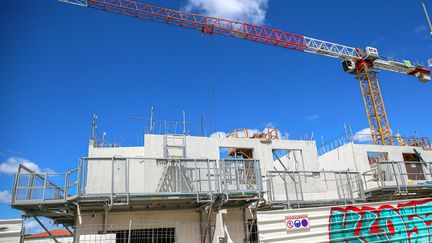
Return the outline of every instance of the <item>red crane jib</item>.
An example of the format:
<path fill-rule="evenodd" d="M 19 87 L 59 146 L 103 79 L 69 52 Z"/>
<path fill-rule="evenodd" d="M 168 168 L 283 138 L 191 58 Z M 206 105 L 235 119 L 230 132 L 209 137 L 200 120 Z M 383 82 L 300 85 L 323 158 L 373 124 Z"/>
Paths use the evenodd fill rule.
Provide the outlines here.
<path fill-rule="evenodd" d="M 217 34 L 239 38 L 280 47 L 296 50 L 303 51 L 308 48 L 306 47 L 304 36 L 283 31 L 241 22 L 212 17 L 159 7 L 128 0 L 87 0 L 88 7 L 124 15 L 175 25 L 198 30 L 206 34 Z"/>

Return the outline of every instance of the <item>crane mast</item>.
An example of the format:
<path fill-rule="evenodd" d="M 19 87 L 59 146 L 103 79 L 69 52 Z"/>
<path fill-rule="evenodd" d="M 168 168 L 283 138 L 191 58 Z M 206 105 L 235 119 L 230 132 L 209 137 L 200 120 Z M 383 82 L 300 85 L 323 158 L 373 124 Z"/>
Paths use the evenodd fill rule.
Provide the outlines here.
<path fill-rule="evenodd" d="M 408 61 L 401 62 L 381 57 L 376 48 L 368 47 L 364 50 L 360 48 L 356 48 L 283 31 L 238 21 L 228 20 L 154 6 L 131 0 L 58 0 L 63 2 L 124 15 L 198 30 L 206 34 L 216 34 L 233 37 L 289 49 L 340 59 L 344 71 L 355 75 L 359 81 L 372 135 L 372 139 L 375 144 L 390 145 L 394 143 L 384 103 L 377 76 L 377 70 L 385 70 L 415 76 L 422 82 L 431 81 L 430 70 L 419 64 L 413 65 Z"/>

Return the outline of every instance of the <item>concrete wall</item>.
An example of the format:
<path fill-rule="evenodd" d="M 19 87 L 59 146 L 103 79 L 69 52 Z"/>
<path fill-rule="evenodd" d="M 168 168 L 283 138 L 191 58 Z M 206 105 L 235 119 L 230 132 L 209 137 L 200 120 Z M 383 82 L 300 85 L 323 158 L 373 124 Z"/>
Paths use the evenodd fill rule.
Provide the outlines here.
<path fill-rule="evenodd" d="M 136 193 L 155 192 L 164 169 L 162 165 L 158 164 L 155 159 L 164 157 L 164 135 L 144 135 L 145 146 L 139 147 L 97 148 L 89 145 L 89 158 L 107 158 L 105 159 L 90 159 L 87 168 L 87 180 L 86 193 L 91 194 L 110 193 L 112 186 L 115 193 L 127 193 L 128 184 L 129 182 L 129 193 Z M 258 139 L 236 138 L 220 138 L 198 137 L 186 136 L 186 157 L 193 159 L 220 159 L 220 148 L 245 148 L 253 150 L 254 159 L 260 160 L 261 173 L 264 177 L 268 170 L 273 170 L 275 165 L 279 167 L 279 163 L 274 162 L 272 150 L 296 150 L 299 167 L 302 170 L 314 171 L 319 169 L 316 145 L 314 141 L 275 140 L 268 143 L 262 142 Z M 115 160 L 113 168 L 111 157 L 129 157 L 128 162 L 125 160 Z M 286 158 L 282 158 L 290 168 L 294 169 L 294 164 Z M 134 159 L 134 157 L 149 158 L 156 158 L 154 159 Z M 130 180 L 126 181 L 128 173 Z M 111 180 L 112 176 L 114 176 L 114 181 Z"/>
<path fill-rule="evenodd" d="M 137 159 L 133 158 L 125 159 L 105 159 L 88 160 L 87 164 L 87 181 L 85 190 L 87 194 L 98 194 L 111 193 L 112 188 L 114 193 L 147 193 L 156 192 L 158 184 L 163 172 L 164 166 L 160 164 L 159 165 L 155 159 Z M 115 181 L 111 181 L 113 177 Z"/>
<path fill-rule="evenodd" d="M 193 159 L 219 159 L 220 148 L 244 148 L 253 149 L 254 158 L 261 161 L 262 170 L 264 173 L 268 170 L 273 170 L 273 157 L 272 150 L 300 150 L 302 154 L 306 170 L 318 170 L 318 165 L 317 160 L 318 156 L 315 141 L 278 140 L 274 140 L 269 143 L 263 143 L 258 139 L 236 138 L 218 138 L 200 137 L 186 136 L 186 157 Z M 146 134 L 144 138 L 145 143 L 145 147 L 129 147 L 107 148 L 97 148 L 89 147 L 89 157 L 111 157 L 116 156 L 131 157 L 164 158 L 164 135 L 156 135 Z"/>
<path fill-rule="evenodd" d="M 426 151 L 421 148 L 406 146 L 394 146 L 372 145 L 355 144 L 351 143 L 342 146 L 334 150 L 321 155 L 318 159 L 320 168 L 326 170 L 345 170 L 358 171 L 362 173 L 371 170 L 367 156 L 368 152 L 384 152 L 388 153 L 388 160 L 400 162 L 404 161 L 402 153 L 414 153 L 415 148 L 421 155 L 424 160 L 430 162 L 432 161 L 432 151 Z"/>
<path fill-rule="evenodd" d="M 21 238 L 22 234 L 23 224 L 21 219 L 2 219 L 4 220 L 0 220 L 0 243 L 17 243 L 21 242 Z"/>

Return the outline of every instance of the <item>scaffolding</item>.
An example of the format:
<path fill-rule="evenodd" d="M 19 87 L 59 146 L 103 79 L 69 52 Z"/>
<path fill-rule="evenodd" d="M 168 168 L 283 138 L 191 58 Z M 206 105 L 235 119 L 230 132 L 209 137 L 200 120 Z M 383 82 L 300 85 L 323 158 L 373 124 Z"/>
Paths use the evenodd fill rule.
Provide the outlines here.
<path fill-rule="evenodd" d="M 418 161 L 405 161 L 401 162 L 397 161 L 379 161 L 373 169 L 362 174 L 366 198 L 367 196 L 368 201 L 376 201 L 384 199 L 388 199 L 405 198 L 428 197 L 432 196 L 432 162 Z"/>
<path fill-rule="evenodd" d="M 223 160 L 197 159 L 166 159 L 113 157 L 109 158 L 86 158 L 80 160 L 79 167 L 65 173 L 42 173 L 33 171 L 21 165 L 16 175 L 13 191 L 12 207 L 24 211 L 28 217 L 39 216 L 44 216 L 52 219 L 57 223 L 73 225 L 75 214 L 80 209 L 87 208 L 102 209 L 108 207 L 130 207 L 152 209 L 182 208 L 187 207 L 198 208 L 209 203 L 217 207 L 223 204 L 225 207 L 249 205 L 262 199 L 262 192 L 260 164 L 258 160 L 231 159 Z M 144 170 L 152 170 L 147 178 Z"/>
<path fill-rule="evenodd" d="M 268 200 L 270 204 L 277 207 L 292 208 L 298 208 L 310 206 L 317 206 L 341 204 L 355 203 L 364 201 L 364 192 L 360 173 L 347 171 L 291 171 L 285 170 L 283 171 L 276 170 L 272 171 L 268 171 L 266 178 L 268 196 Z"/>

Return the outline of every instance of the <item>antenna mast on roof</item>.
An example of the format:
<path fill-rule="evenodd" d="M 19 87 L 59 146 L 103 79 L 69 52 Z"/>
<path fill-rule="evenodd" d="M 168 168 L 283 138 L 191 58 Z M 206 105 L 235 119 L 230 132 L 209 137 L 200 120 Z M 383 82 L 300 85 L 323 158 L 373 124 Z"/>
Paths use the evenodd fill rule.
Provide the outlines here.
<path fill-rule="evenodd" d="M 92 125 L 91 138 L 94 142 L 96 134 L 97 124 L 96 122 L 98 117 L 97 116 L 96 114 L 93 114 L 92 121 Z"/>

